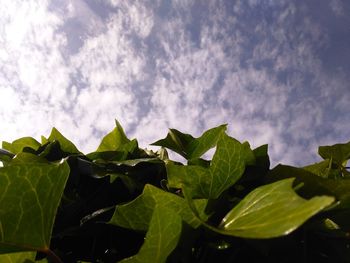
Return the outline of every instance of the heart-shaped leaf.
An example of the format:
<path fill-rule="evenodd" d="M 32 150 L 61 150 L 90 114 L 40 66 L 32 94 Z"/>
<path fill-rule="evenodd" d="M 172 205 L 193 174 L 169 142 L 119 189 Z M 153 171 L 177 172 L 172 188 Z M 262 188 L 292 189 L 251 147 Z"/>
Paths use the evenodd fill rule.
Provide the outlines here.
<path fill-rule="evenodd" d="M 306 200 L 297 195 L 292 188 L 294 178 L 289 178 L 274 183 L 257 188 L 250 193 L 224 217 L 220 226 L 227 233 L 234 236 L 249 238 L 271 238 L 286 235 L 290 233 L 301 225 L 311 217 L 334 202 L 334 198 L 327 196 L 316 196 L 309 200 Z"/>
<path fill-rule="evenodd" d="M 170 208 L 160 205 L 161 206 L 156 205 L 152 214 L 148 231 L 146 235 L 144 243 L 141 248 L 137 255 L 123 260 L 120 262 L 127 263 L 135 263 L 154 262 L 161 263 L 166 262 L 166 260 L 169 255 L 174 249 L 176 247 L 181 234 L 182 222 L 181 218 L 177 212 Z"/>
<path fill-rule="evenodd" d="M 254 154 L 247 143 L 241 143 L 225 134 L 223 134 L 218 141 L 215 154 L 209 168 L 205 168 L 201 166 L 188 165 L 188 166 L 175 165 L 171 163 L 167 164 L 167 170 L 169 182 L 169 186 L 175 188 L 186 188 L 187 192 L 194 198 L 201 198 L 214 199 L 218 198 L 220 194 L 234 184 L 242 175 L 247 164 L 253 163 L 255 159 Z"/>
<path fill-rule="evenodd" d="M 47 250 L 50 243 L 51 234 L 56 213 L 69 173 L 69 166 L 65 161 L 60 163 L 38 162 L 22 162 L 18 160 L 5 167 L 0 168 L 0 249 L 2 253 L 27 250 Z"/>
<path fill-rule="evenodd" d="M 109 223 L 135 230 L 147 231 L 155 206 L 163 206 L 173 210 L 175 212 L 180 215 L 185 222 L 195 228 L 199 226 L 200 222 L 193 214 L 185 199 L 172 193 L 167 192 L 147 183 L 142 194 L 132 201 L 126 204 L 117 206 L 114 214 Z M 194 200 L 194 205 L 202 218 L 206 218 L 204 211 L 207 201 L 205 200 Z"/>

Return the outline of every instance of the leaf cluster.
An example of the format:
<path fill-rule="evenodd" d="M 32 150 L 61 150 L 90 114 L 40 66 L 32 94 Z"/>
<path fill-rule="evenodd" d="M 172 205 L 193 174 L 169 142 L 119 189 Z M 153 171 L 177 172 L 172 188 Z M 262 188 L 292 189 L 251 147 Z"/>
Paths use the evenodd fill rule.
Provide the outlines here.
<path fill-rule="evenodd" d="M 0 159 L 3 165 L 0 169 L 0 262 L 182 262 L 210 263 L 215 262 L 350 262 L 350 174 L 346 165 L 350 157 L 350 143 L 319 147 L 321 162 L 302 167 L 279 165 L 271 169 L 267 144 L 252 150 L 248 142 L 242 143 L 226 134 L 226 124 L 210 129 L 197 138 L 171 128 L 167 136 L 152 144 L 161 148 L 156 152 L 139 148 L 137 140 L 128 138 L 117 120 L 116 127 L 104 137 L 96 151 L 86 154 L 79 151 L 75 145 L 54 128 L 48 138 L 42 137 L 40 142 L 27 136 L 11 142 L 3 142 L 0 152 Z M 169 159 L 167 150 L 173 151 L 185 158 L 186 164 Z M 216 151 L 210 160 L 203 157 L 213 147 Z"/>

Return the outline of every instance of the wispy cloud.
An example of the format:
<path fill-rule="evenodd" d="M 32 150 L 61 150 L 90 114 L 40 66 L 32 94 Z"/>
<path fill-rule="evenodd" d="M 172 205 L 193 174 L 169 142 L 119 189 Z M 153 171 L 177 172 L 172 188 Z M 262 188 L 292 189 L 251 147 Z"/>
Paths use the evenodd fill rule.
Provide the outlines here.
<path fill-rule="evenodd" d="M 47 11 L 47 3 L 40 1 L 12 1 L 1 4 L 2 15 L 0 19 L 2 37 L 0 42 L 2 53 L 0 57 L 1 73 L 0 71 L 1 87 L 0 92 L 6 96 L 1 96 L 1 100 L 9 100 L 1 110 L 3 117 L 0 125 L 2 137 L 6 139 L 27 134 L 33 134 L 45 132 L 48 125 L 53 125 L 53 112 L 60 111 L 60 101 L 64 100 L 67 95 L 65 89 L 70 81 L 68 69 L 60 51 L 66 44 L 66 39 L 63 33 L 59 33 L 55 30 L 62 24 L 62 20 L 55 14 Z"/>
<path fill-rule="evenodd" d="M 224 123 L 229 123 L 229 133 L 241 140 L 248 140 L 255 147 L 265 143 L 270 143 L 270 154 L 273 162 L 304 163 L 315 159 L 316 145 L 346 139 L 349 130 L 348 103 L 350 98 L 346 65 L 334 60 L 330 61 L 323 53 L 337 54 L 333 47 L 334 37 L 330 32 L 334 25 L 326 19 L 321 20 L 309 4 L 292 1 L 218 1 L 208 4 L 192 1 L 122 1 L 114 0 L 97 2 L 62 0 L 52 3 L 31 0 L 25 3 L 18 1 L 7 2 L 1 6 L 0 31 L 0 115 L 2 119 L 0 126 L 1 139 L 8 140 L 27 135 L 37 136 L 47 133 L 52 126 L 59 128 L 85 151 L 92 151 L 104 133 L 113 128 L 113 118 L 119 119 L 129 135 L 137 137 L 143 147 L 165 135 L 170 126 L 198 136 L 206 129 Z M 344 8 L 339 0 L 322 4 L 322 10 L 332 11 L 340 19 L 345 19 L 341 12 Z"/>

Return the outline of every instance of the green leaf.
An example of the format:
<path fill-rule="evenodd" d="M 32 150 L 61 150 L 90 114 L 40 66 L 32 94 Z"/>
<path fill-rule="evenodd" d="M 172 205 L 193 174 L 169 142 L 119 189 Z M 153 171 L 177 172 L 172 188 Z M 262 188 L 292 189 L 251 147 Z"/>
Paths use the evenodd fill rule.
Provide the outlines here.
<path fill-rule="evenodd" d="M 0 162 L 1 162 L 5 165 L 10 162 L 11 162 L 12 159 L 15 155 L 12 153 L 6 150 L 2 149 L 0 149 Z"/>
<path fill-rule="evenodd" d="M 93 152 L 86 155 L 86 157 L 93 161 L 103 161 L 107 162 L 112 161 L 118 161 L 125 160 L 125 159 L 127 156 L 127 152 L 117 151 L 107 151 L 103 152 Z"/>
<path fill-rule="evenodd" d="M 166 207 L 162 205 L 156 205 L 150 221 L 150 226 L 145 238 L 145 241 L 137 255 L 123 260 L 120 262 L 126 263 L 127 262 L 134 263 L 154 262 L 161 263 L 166 262 L 167 258 L 177 245 L 181 234 L 182 223 L 181 218 L 173 209 Z"/>
<path fill-rule="evenodd" d="M 321 177 L 326 178 L 328 179 L 331 168 L 331 160 L 329 159 L 327 159 L 321 162 L 310 165 L 303 167 L 303 169 Z"/>
<path fill-rule="evenodd" d="M 216 146 L 216 144 L 220 137 L 225 131 L 228 125 L 222 125 L 206 131 L 199 138 L 195 138 L 188 134 L 181 133 L 181 132 L 175 129 L 170 129 L 168 134 L 165 139 L 159 140 L 151 144 L 154 145 L 165 147 L 174 151 L 181 155 L 188 160 L 198 158 L 202 156 L 206 152 L 210 149 Z"/>
<path fill-rule="evenodd" d="M 288 178 L 296 178 L 295 185 L 300 184 L 304 184 L 302 188 L 297 192 L 305 198 L 310 198 L 316 195 L 330 195 L 335 197 L 341 203 L 336 208 L 341 208 L 345 206 L 349 208 L 350 206 L 350 179 L 337 179 L 323 178 L 301 168 L 283 165 L 279 165 L 272 169 L 269 173 L 267 177 L 267 182 L 273 182 Z"/>
<path fill-rule="evenodd" d="M 13 158 L 9 164 L 9 165 L 26 164 L 34 164 L 40 163 L 47 164 L 47 160 L 44 158 L 43 157 L 32 154 L 30 153 L 23 152 L 19 153 Z"/>
<path fill-rule="evenodd" d="M 341 166 L 343 163 L 350 159 L 350 142 L 349 142 L 345 144 L 337 144 L 330 146 L 320 146 L 318 150 L 319 155 L 323 158 L 326 159 L 330 159 L 335 163 Z"/>
<path fill-rule="evenodd" d="M 0 251 L 4 253 L 27 250 L 47 250 L 49 246 L 52 230 L 56 213 L 69 173 L 69 165 L 65 162 L 55 163 L 29 162 L 31 163 L 21 162 L 15 163 L 5 167 L 0 168 Z"/>
<path fill-rule="evenodd" d="M 134 159 L 119 161 L 113 161 L 109 162 L 117 165 L 134 166 L 135 166 L 141 163 L 153 163 L 162 164 L 163 162 L 158 158 L 140 158 L 138 159 Z"/>
<path fill-rule="evenodd" d="M 187 166 L 182 166 L 169 163 L 166 165 L 168 177 L 169 186 L 175 188 L 186 188 L 189 195 L 193 198 L 201 198 L 214 199 L 218 198 L 220 194 L 234 184 L 242 175 L 247 164 L 253 163 L 255 159 L 252 151 L 247 143 L 241 143 L 225 134 L 222 135 L 217 144 L 217 148 L 209 168 L 191 165 Z"/>
<path fill-rule="evenodd" d="M 80 152 L 73 143 L 66 138 L 55 128 L 53 128 L 49 137 L 48 140 L 50 142 L 58 141 L 60 145 L 61 150 L 67 153 L 75 154 L 79 154 Z"/>
<path fill-rule="evenodd" d="M 147 231 L 155 206 L 163 206 L 173 210 L 175 212 L 180 215 L 185 222 L 195 228 L 199 226 L 200 222 L 193 214 L 185 199 L 172 193 L 164 191 L 147 183 L 142 194 L 132 201 L 126 204 L 117 206 L 113 216 L 109 223 L 123 227 L 141 231 Z M 201 217 L 205 218 L 204 210 L 207 202 L 206 200 L 194 200 L 194 204 Z"/>
<path fill-rule="evenodd" d="M 309 200 L 306 200 L 297 195 L 292 188 L 294 178 L 290 178 L 267 185 L 259 187 L 250 193 L 224 217 L 220 226 L 224 230 L 231 235 L 246 238 L 270 238 L 277 237 L 289 234 L 300 226 L 311 217 L 334 202 L 334 198 L 327 196 L 316 196 Z"/>
<path fill-rule="evenodd" d="M 30 263 L 35 261 L 36 252 L 16 252 L 18 253 L 1 254 L 0 257 L 0 262 L 3 263 Z"/>
<path fill-rule="evenodd" d="M 119 122 L 116 119 L 116 127 L 109 133 L 103 138 L 96 152 L 115 151 L 120 150 L 120 147 L 125 144 L 128 144 L 130 141 L 125 134 L 123 129 Z"/>
<path fill-rule="evenodd" d="M 2 148 L 11 152 L 12 153 L 16 154 L 22 152 L 25 147 L 29 147 L 35 150 L 36 150 L 40 147 L 40 143 L 33 138 L 31 137 L 24 137 L 14 141 L 11 143 L 6 142 L 2 142 Z"/>
<path fill-rule="evenodd" d="M 169 132 L 166 138 L 157 141 L 151 144 L 152 145 L 161 146 L 167 148 L 176 152 L 182 156 L 186 158 L 188 154 L 186 150 L 187 147 L 195 138 L 189 134 L 185 134 L 175 129 L 169 129 Z"/>
<path fill-rule="evenodd" d="M 192 141 L 188 146 L 188 159 L 198 158 L 200 157 L 211 148 L 215 147 L 221 135 L 226 131 L 227 127 L 227 125 L 225 124 L 209 130 L 205 132 L 198 138 Z"/>
<path fill-rule="evenodd" d="M 44 145 L 48 143 L 49 141 L 46 137 L 42 136 L 41 137 L 41 145 Z"/>

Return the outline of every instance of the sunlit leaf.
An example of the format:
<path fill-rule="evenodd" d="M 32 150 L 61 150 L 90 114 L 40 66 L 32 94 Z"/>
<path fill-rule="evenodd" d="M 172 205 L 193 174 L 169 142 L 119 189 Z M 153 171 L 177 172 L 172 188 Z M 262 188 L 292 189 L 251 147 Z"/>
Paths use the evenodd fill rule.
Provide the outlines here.
<path fill-rule="evenodd" d="M 36 252 L 18 252 L 16 253 L 0 254 L 0 262 L 3 263 L 31 263 L 35 261 Z"/>
<path fill-rule="evenodd" d="M 331 167 L 331 163 L 330 159 L 327 159 L 321 162 L 310 165 L 303 167 L 303 169 L 317 175 L 321 177 L 328 178 L 330 171 Z"/>
<path fill-rule="evenodd" d="M 79 151 L 73 143 L 66 138 L 55 128 L 53 128 L 49 137 L 48 140 L 50 142 L 58 141 L 60 145 L 61 150 L 65 152 L 73 154 L 77 153 L 81 153 Z"/>
<path fill-rule="evenodd" d="M 43 162 L 31 163 L 19 162 L 5 167 L 0 168 L 0 249 L 2 253 L 31 249 L 34 250 L 45 250 L 49 247 L 52 229 L 56 213 L 69 173 L 69 165 L 65 162 L 57 163 L 41 163 Z"/>
<path fill-rule="evenodd" d="M 117 206 L 113 216 L 109 223 L 135 230 L 146 231 L 152 216 L 153 212 L 155 206 L 163 206 L 173 210 L 180 215 L 185 222 L 193 227 L 198 227 L 201 223 L 193 214 L 185 199 L 172 193 L 167 192 L 151 185 L 146 185 L 142 194 L 132 201 L 126 204 Z M 194 200 L 194 204 L 201 215 L 201 217 L 205 218 L 204 210 L 207 202 L 206 200 Z"/>
<path fill-rule="evenodd" d="M 11 152 L 12 153 L 16 154 L 22 152 L 25 147 L 29 147 L 35 150 L 36 150 L 40 147 L 40 143 L 33 138 L 31 137 L 25 137 L 18 139 L 10 143 L 3 141 L 2 144 L 2 148 Z"/>
<path fill-rule="evenodd" d="M 137 263 L 154 262 L 161 263 L 165 262 L 170 253 L 173 251 L 177 244 L 180 237 L 181 232 L 182 224 L 181 218 L 177 212 L 170 208 L 168 208 L 162 205 L 156 205 L 150 221 L 149 229 L 146 235 L 144 243 L 141 248 L 137 255 L 120 261 L 124 263 L 128 262 L 132 263 L 133 262 Z"/>
<path fill-rule="evenodd" d="M 249 194 L 225 216 L 221 224 L 221 228 L 231 235 L 248 238 L 269 238 L 281 236 L 289 234 L 311 217 L 334 202 L 334 198 L 327 196 L 316 196 L 309 200 L 306 200 L 297 195 L 292 188 L 293 178 L 289 178 L 268 185 L 262 186 L 256 189 Z"/>
<path fill-rule="evenodd" d="M 167 164 L 167 170 L 169 182 L 169 186 L 175 188 L 186 188 L 189 193 L 192 197 L 201 198 L 216 199 L 225 190 L 234 184 L 242 175 L 245 169 L 246 164 L 254 162 L 254 154 L 247 143 L 242 144 L 236 140 L 226 135 L 222 135 L 217 144 L 217 148 L 210 166 L 208 169 L 201 166 L 196 166 L 192 165 L 186 166 L 175 165 L 171 163 Z"/>
<path fill-rule="evenodd" d="M 119 150 L 122 145 L 127 144 L 130 142 L 130 141 L 125 134 L 123 129 L 119 122 L 116 119 L 116 127 L 109 133 L 103 138 L 99 146 L 96 151 L 97 152 L 111 151 L 115 151 Z"/>
<path fill-rule="evenodd" d="M 130 166 L 135 166 L 141 163 L 156 163 L 160 164 L 163 163 L 160 159 L 156 158 L 141 158 L 137 159 L 133 159 L 120 161 L 110 161 L 109 164 L 113 164 L 121 166 L 121 165 Z"/>

